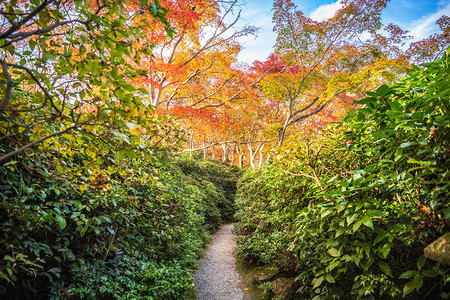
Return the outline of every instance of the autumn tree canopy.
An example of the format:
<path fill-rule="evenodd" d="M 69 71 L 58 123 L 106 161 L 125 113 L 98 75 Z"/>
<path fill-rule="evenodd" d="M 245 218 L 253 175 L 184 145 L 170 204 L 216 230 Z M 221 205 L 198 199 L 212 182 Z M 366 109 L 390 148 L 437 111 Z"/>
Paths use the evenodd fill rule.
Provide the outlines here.
<path fill-rule="evenodd" d="M 33 137 L 29 144 L 19 146 L 13 151 L 21 151 L 53 137 L 74 130 L 82 130 L 103 139 L 110 134 L 120 138 L 123 131 L 138 138 L 142 133 L 157 143 L 173 144 L 180 140 L 179 134 L 172 134 L 166 125 L 176 120 L 183 136 L 183 152 L 203 151 L 204 157 L 216 157 L 228 162 L 255 165 L 266 161 L 274 147 L 282 145 L 284 140 L 295 132 L 312 132 L 337 119 L 356 106 L 355 101 L 380 84 L 396 80 L 410 69 L 410 62 L 431 61 L 444 50 L 449 41 L 448 17 L 444 16 L 438 20 L 441 32 L 406 47 L 408 32 L 393 24 L 382 24 L 381 15 L 387 0 L 367 1 L 363 0 L 343 1 L 341 9 L 330 19 L 318 21 L 309 18 L 289 0 L 274 0 L 273 18 L 277 40 L 274 53 L 263 62 L 256 61 L 250 66 L 244 67 L 236 60 L 241 47 L 237 38 L 257 32 L 253 26 L 237 27 L 241 8 L 239 1 L 182 1 L 166 0 L 153 2 L 144 0 L 112 1 L 72 1 L 49 0 L 44 2 L 12 1 L 1 4 L 1 30 L 0 39 L 2 78 L 0 111 L 24 118 L 22 125 L 10 123 L 4 138 L 13 139 L 19 132 L 29 132 Z M 25 118 L 29 110 L 41 111 L 41 122 L 47 119 L 61 127 L 58 133 L 45 132 L 38 123 Z M 91 129 L 97 124 L 103 125 L 103 131 L 94 133 Z M 164 137 L 155 137 L 158 130 Z"/>

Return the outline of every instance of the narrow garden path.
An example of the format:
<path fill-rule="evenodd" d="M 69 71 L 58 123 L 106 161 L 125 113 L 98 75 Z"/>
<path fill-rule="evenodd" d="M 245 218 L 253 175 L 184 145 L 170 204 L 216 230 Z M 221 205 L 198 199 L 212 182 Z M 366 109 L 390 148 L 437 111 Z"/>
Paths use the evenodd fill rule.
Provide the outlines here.
<path fill-rule="evenodd" d="M 236 261 L 233 252 L 236 246 L 233 233 L 231 232 L 232 224 L 228 224 L 221 227 L 212 237 L 212 243 L 207 249 L 203 257 L 200 261 L 199 269 L 195 276 L 194 283 L 198 300 L 244 300 L 251 299 L 243 284 L 236 268 Z"/>

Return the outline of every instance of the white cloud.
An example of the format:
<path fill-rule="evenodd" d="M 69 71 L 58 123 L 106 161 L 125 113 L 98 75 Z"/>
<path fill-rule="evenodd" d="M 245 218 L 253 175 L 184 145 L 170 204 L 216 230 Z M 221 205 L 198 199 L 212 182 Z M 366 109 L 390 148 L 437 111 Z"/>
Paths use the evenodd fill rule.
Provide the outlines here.
<path fill-rule="evenodd" d="M 272 29 L 273 29 L 271 5 L 272 5 L 271 1 L 265 1 L 257 3 L 249 3 L 241 13 L 242 18 L 238 24 L 239 27 L 248 24 L 258 27 L 257 37 L 253 36 L 248 36 L 239 38 L 239 41 L 244 48 L 239 54 L 238 60 L 249 64 L 256 60 L 264 61 L 273 51 L 273 45 L 275 44 L 276 36 Z"/>
<path fill-rule="evenodd" d="M 413 41 L 421 40 L 427 37 L 431 34 L 438 31 L 438 28 L 435 22 L 443 15 L 450 16 L 450 2 L 445 7 L 434 13 L 423 17 L 419 19 L 412 22 L 410 26 L 407 26 L 410 31 L 409 35 L 413 36 Z"/>
<path fill-rule="evenodd" d="M 309 17 L 314 20 L 317 21 L 324 21 L 324 20 L 332 18 L 338 10 L 340 10 L 343 6 L 342 2 L 340 0 L 338 1 L 333 3 L 320 6 L 316 9 L 311 12 Z"/>

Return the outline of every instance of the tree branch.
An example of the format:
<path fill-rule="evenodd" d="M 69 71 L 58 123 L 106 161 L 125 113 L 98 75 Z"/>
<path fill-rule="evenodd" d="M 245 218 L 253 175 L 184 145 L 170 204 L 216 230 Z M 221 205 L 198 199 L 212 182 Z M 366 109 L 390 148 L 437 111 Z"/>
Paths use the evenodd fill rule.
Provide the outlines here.
<path fill-rule="evenodd" d="M 0 115 L 4 112 L 10 100 L 12 91 L 14 84 L 14 83 L 9 73 L 7 61 L 0 59 L 0 61 L 2 68 L 3 73 L 5 77 L 7 83 L 4 96 L 0 104 Z"/>
<path fill-rule="evenodd" d="M 38 79 L 33 73 L 32 70 L 24 66 L 19 65 L 10 63 L 9 65 L 13 67 L 21 69 L 26 71 L 33 79 L 36 83 L 41 89 L 50 102 L 53 108 L 57 111 L 60 116 L 62 113 L 56 106 L 53 101 L 53 97 L 50 94 L 41 83 Z"/>
<path fill-rule="evenodd" d="M 33 146 L 46 140 L 55 136 L 63 134 L 75 128 L 80 125 L 77 124 L 69 127 L 64 130 L 53 133 L 42 138 L 32 142 L 14 151 L 8 153 L 2 156 L 0 156 L 0 163 L 10 157 L 20 153 Z"/>
<path fill-rule="evenodd" d="M 4 39 L 9 37 L 13 32 L 20 29 L 23 25 L 34 17 L 41 11 L 49 4 L 54 1 L 52 0 L 45 0 L 38 6 L 37 6 L 35 10 L 30 13 L 24 18 L 20 21 L 16 23 L 12 23 L 14 24 L 8 29 L 4 32 L 0 34 L 0 39 Z"/>

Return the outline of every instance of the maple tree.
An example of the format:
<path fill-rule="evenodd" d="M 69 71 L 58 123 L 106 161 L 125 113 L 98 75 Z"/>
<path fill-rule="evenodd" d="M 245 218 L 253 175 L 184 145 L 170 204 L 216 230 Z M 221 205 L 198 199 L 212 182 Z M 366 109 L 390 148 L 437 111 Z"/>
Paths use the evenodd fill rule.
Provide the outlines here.
<path fill-rule="evenodd" d="M 277 34 L 276 51 L 265 63 L 257 62 L 255 68 L 263 70 L 273 66 L 275 71 L 262 82 L 261 87 L 266 96 L 280 102 L 284 117 L 278 126 L 277 146 L 282 144 L 288 128 L 294 125 L 306 122 L 315 122 L 310 116 L 316 116 L 315 121 L 324 124 L 334 119 L 333 113 L 339 115 L 352 107 L 355 99 L 381 81 L 395 78 L 405 70 L 408 64 L 404 58 L 400 46 L 407 37 L 405 32 L 393 24 L 383 27 L 388 32 L 386 37 L 379 33 L 383 26 L 380 19 L 381 12 L 387 1 L 343 1 L 343 7 L 329 20 L 315 21 L 307 17 L 289 0 L 276 0 L 274 4 L 274 30 Z M 329 110 L 322 115 L 322 121 L 317 118 L 327 106 Z M 362 35 L 368 35 L 372 37 L 363 40 Z"/>
<path fill-rule="evenodd" d="M 396 80 L 410 67 L 407 58 L 418 57 L 427 44 L 413 44 L 407 54 L 401 49 L 407 38 L 407 32 L 392 24 L 383 27 L 379 16 L 387 1 L 345 1 L 333 18 L 319 22 L 308 18 L 289 0 L 274 1 L 275 30 L 278 36 L 275 53 L 264 62 L 255 62 L 249 69 L 236 64 L 240 46 L 236 38 L 256 32 L 254 27 L 235 28 L 240 15 L 238 1 L 180 1 L 166 0 L 157 2 L 137 1 L 106 2 L 87 1 L 80 4 L 55 0 L 43 2 L 41 14 L 30 15 L 39 5 L 18 1 L 25 14 L 8 12 L 10 4 L 2 6 L 2 55 L 3 98 L 0 108 L 11 115 L 30 109 L 42 109 L 42 117 L 49 116 L 64 125 L 57 133 L 45 131 L 36 123 L 27 120 L 28 126 L 18 126 L 19 131 L 33 133 L 34 141 L 39 143 L 55 134 L 63 134 L 73 130 L 84 130 L 91 134 L 105 137 L 114 131 L 132 133 L 137 137 L 143 133 L 159 142 L 167 140 L 171 144 L 169 128 L 159 138 L 154 134 L 168 116 L 174 117 L 185 134 L 184 152 L 202 151 L 205 158 L 209 156 L 233 163 L 257 165 L 267 160 L 273 147 L 282 144 L 285 136 L 300 130 L 314 130 L 340 118 L 347 111 L 355 107 L 355 101 L 379 84 Z M 438 21 L 443 32 L 428 39 L 440 52 L 448 35 L 448 18 L 443 17 Z M 13 91 L 24 90 L 31 100 L 18 101 L 6 109 Z M 109 119 L 101 131 L 93 132 L 92 127 Z M 25 24 L 19 28 L 13 29 L 14 18 Z"/>
<path fill-rule="evenodd" d="M 63 153 L 71 151 L 71 143 L 76 143 L 82 136 L 90 136 L 100 148 L 89 152 L 106 151 L 113 146 L 109 137 L 114 136 L 125 142 L 124 150 L 133 152 L 132 148 L 140 144 L 138 136 L 143 130 L 149 134 L 157 131 L 163 136 L 171 136 L 170 130 L 166 130 L 158 118 L 143 116 L 152 109 L 142 101 L 143 90 L 139 91 L 129 83 L 137 76 L 145 74 L 146 70 L 135 68 L 130 61 L 141 55 L 148 54 L 153 44 L 140 38 L 150 27 L 150 22 L 134 23 L 140 17 L 159 23 L 167 35 L 174 33 L 165 16 L 168 11 L 157 2 L 141 1 L 78 1 L 46 0 L 44 1 L 8 1 L 0 3 L 0 26 L 1 100 L 0 107 L 2 136 L 0 140 L 11 144 L 11 150 L 0 155 L 0 162 L 42 143 L 44 149 L 53 148 Z M 58 143 L 55 137 L 63 135 L 67 138 Z M 27 136 L 27 141 L 21 140 L 23 135 Z M 82 135 L 73 135 L 74 131 Z"/>
<path fill-rule="evenodd" d="M 152 25 L 152 30 L 147 38 L 155 46 L 151 56 L 143 56 L 138 62 L 138 67 L 148 69 L 148 73 L 137 78 L 134 82 L 137 86 L 146 89 L 149 93 L 148 101 L 156 108 L 163 108 L 167 109 L 178 106 L 199 108 L 218 107 L 227 102 L 234 100 L 237 96 L 231 95 L 229 91 L 234 89 L 235 93 L 239 93 L 239 88 L 234 80 L 237 71 L 232 66 L 237 60 L 237 55 L 240 50 L 240 46 L 237 41 L 238 37 L 254 33 L 255 29 L 249 26 L 237 29 L 235 25 L 240 16 L 240 11 L 233 18 L 232 14 L 236 11 L 237 1 L 168 1 L 161 1 L 161 5 L 169 9 L 167 16 L 168 20 L 177 30 L 173 37 L 165 35 L 161 24 Z"/>
<path fill-rule="evenodd" d="M 234 156 L 238 155 L 239 165 L 247 164 L 254 167 L 270 158 L 273 147 L 282 145 L 286 136 L 299 131 L 309 134 L 344 116 L 346 112 L 356 107 L 356 101 L 364 97 L 366 93 L 383 83 L 396 81 L 410 69 L 411 54 L 403 49 L 409 38 L 408 32 L 393 24 L 384 25 L 379 18 L 388 1 L 344 1 L 340 10 L 330 20 L 316 21 L 306 17 L 290 0 L 274 1 L 274 29 L 278 36 L 275 53 L 263 62 L 255 61 L 250 68 L 238 70 L 223 68 L 223 82 L 214 77 L 212 82 L 221 84 L 222 92 L 218 92 L 216 87 L 211 88 L 216 99 L 210 103 L 205 96 L 209 91 L 210 86 L 200 79 L 202 70 L 207 74 L 210 66 L 206 64 L 207 71 L 199 67 L 182 76 L 183 80 L 174 88 L 167 83 L 166 91 L 175 91 L 167 99 L 167 107 L 181 105 L 201 110 L 178 110 L 177 116 L 184 119 L 189 139 L 182 152 L 202 150 L 204 159 L 209 155 L 213 158 L 236 163 Z M 219 116 L 225 116 L 221 124 L 205 123 L 202 119 L 209 115 L 217 121 Z M 436 43 L 445 33 L 446 20 L 444 16 L 439 21 L 444 34 L 431 37 Z M 215 108 L 215 114 L 209 111 L 195 121 L 195 117 L 205 108 Z M 185 111 L 184 117 L 179 111 Z"/>
<path fill-rule="evenodd" d="M 412 61 L 416 63 L 429 62 L 434 61 L 440 57 L 450 44 L 450 17 L 444 15 L 437 20 L 436 23 L 440 28 L 441 32 L 433 34 L 427 38 L 420 41 L 415 42 L 410 45 L 407 51 L 407 54 Z"/>

